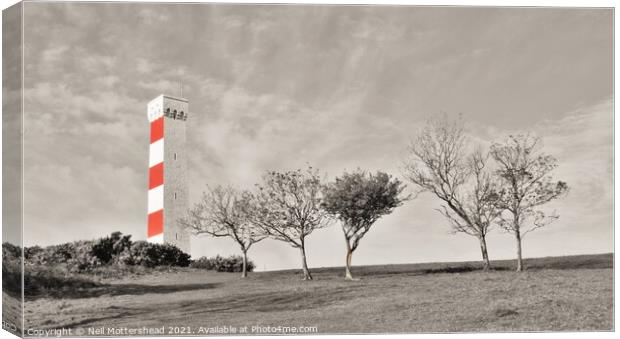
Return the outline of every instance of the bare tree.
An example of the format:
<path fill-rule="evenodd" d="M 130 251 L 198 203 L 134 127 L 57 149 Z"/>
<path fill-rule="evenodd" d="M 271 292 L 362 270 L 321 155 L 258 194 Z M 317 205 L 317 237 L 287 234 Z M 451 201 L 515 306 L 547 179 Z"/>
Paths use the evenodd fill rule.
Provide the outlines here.
<path fill-rule="evenodd" d="M 392 179 L 390 175 L 383 172 L 378 172 L 374 175 L 359 170 L 352 173 L 345 173 L 324 188 L 324 196 L 322 207 L 341 221 L 346 243 L 347 252 L 346 257 L 345 279 L 352 280 L 351 269 L 352 253 L 357 249 L 360 241 L 379 218 L 390 213 L 410 197 L 400 196 L 405 187 L 398 179 Z"/>
<path fill-rule="evenodd" d="M 429 120 L 412 143 L 409 148 L 411 158 L 405 163 L 404 176 L 419 187 L 418 193 L 427 191 L 432 193 L 443 202 L 439 211 L 442 215 L 448 219 L 455 233 L 462 233 L 476 237 L 479 242 L 483 260 L 483 269 L 488 270 L 490 266 L 486 241 L 486 236 L 494 220 L 499 216 L 500 212 L 494 202 L 497 198 L 492 177 L 485 168 L 488 156 L 484 155 L 482 151 L 478 150 L 469 155 L 467 153 L 468 143 L 461 120 L 452 122 L 445 117 L 441 120 Z"/>
<path fill-rule="evenodd" d="M 442 205 L 440 211 L 450 222 L 454 232 L 464 233 L 478 238 L 483 261 L 483 269 L 486 270 L 490 269 L 490 261 L 486 241 L 486 236 L 491 229 L 493 224 L 501 214 L 501 210 L 496 203 L 498 199 L 496 179 L 484 168 L 487 166 L 488 154 L 483 154 L 481 150 L 477 150 L 466 160 L 472 177 L 470 181 L 462 191 L 464 193 L 455 195 L 457 201 L 454 205 L 459 207 L 455 210 Z"/>
<path fill-rule="evenodd" d="M 231 238 L 239 245 L 243 255 L 243 260 L 242 277 L 247 277 L 247 253 L 252 245 L 265 238 L 257 227 L 249 221 L 246 213 L 250 195 L 248 193 L 239 191 L 230 186 L 217 186 L 213 188 L 208 187 L 206 192 L 204 192 L 201 201 L 188 211 L 188 216 L 180 220 L 181 225 L 193 230 L 197 234 L 207 234 L 216 237 L 227 237 Z"/>
<path fill-rule="evenodd" d="M 509 136 L 503 143 L 494 143 L 491 147 L 491 155 L 499 166 L 497 173 L 502 183 L 498 201 L 499 207 L 505 210 L 500 219 L 499 225 L 507 231 L 515 235 L 517 247 L 517 271 L 524 270 L 522 259 L 522 240 L 525 235 L 537 229 L 548 225 L 559 217 L 555 212 L 548 215 L 537 208 L 568 193 L 568 185 L 562 181 L 554 181 L 550 174 L 557 166 L 557 159 L 552 156 L 540 152 L 541 143 L 539 138 L 528 135 Z"/>
<path fill-rule="evenodd" d="M 326 212 L 320 208 L 321 198 L 321 182 L 318 171 L 309 166 L 305 171 L 299 170 L 289 171 L 282 173 L 274 171 L 268 172 L 262 177 L 262 183 L 257 185 L 257 191 L 253 198 L 251 218 L 253 222 L 261 228 L 263 233 L 277 240 L 283 241 L 300 250 L 303 274 L 303 280 L 311 280 L 312 277 L 307 265 L 306 252 L 306 237 L 316 230 L 328 226 L 330 220 Z"/>

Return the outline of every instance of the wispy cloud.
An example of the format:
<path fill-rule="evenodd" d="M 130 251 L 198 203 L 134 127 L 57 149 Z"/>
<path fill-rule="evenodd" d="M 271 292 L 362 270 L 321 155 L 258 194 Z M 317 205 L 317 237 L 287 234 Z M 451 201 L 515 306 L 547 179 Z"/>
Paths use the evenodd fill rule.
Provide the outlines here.
<path fill-rule="evenodd" d="M 612 93 L 611 61 L 613 12 L 602 10 L 483 9 L 323 6 L 265 6 L 137 4 L 85 4 L 29 3 L 26 7 L 26 162 L 26 215 L 29 243 L 51 243 L 100 236 L 118 229 L 144 239 L 148 129 L 145 108 L 147 101 L 162 93 L 178 95 L 178 81 L 190 103 L 189 125 L 191 197 L 194 202 L 205 185 L 227 182 L 250 188 L 265 170 L 303 167 L 308 162 L 324 170 L 331 178 L 346 169 L 384 170 L 398 176 L 407 143 L 425 118 L 446 111 L 452 115 L 463 113 L 473 139 L 485 144 L 519 131 L 533 130 L 544 136 L 545 150 L 557 156 L 560 165 L 554 175 L 570 184 L 571 194 L 551 207 L 562 215 L 556 226 L 531 235 L 526 244 L 527 256 L 612 250 L 611 188 L 612 174 Z M 433 210 L 438 202 L 426 194 L 381 220 L 355 256 L 359 263 L 401 262 L 431 260 L 477 259 L 479 253 L 469 239 L 447 234 L 446 222 Z M 335 227 L 311 236 L 311 265 L 336 265 L 333 253 L 324 249 L 341 248 L 341 232 Z M 294 266 L 296 262 L 284 258 L 290 249 L 268 240 L 256 248 L 256 261 L 273 263 L 269 268 Z M 232 243 L 204 239 L 195 241 L 196 255 L 234 252 Z M 512 256 L 512 238 L 495 233 L 489 245 L 493 258 Z"/>
<path fill-rule="evenodd" d="M 138 12 L 138 17 L 143 23 L 152 25 L 155 24 L 166 24 L 170 19 L 166 12 L 164 8 L 159 6 L 148 6 L 150 7 L 141 8 Z"/>

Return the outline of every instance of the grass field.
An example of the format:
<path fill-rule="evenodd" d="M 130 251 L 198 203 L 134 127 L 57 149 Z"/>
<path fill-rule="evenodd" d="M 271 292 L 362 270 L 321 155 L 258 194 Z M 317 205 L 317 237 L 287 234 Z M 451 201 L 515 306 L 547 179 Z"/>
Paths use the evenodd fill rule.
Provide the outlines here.
<path fill-rule="evenodd" d="M 342 268 L 313 269 L 315 281 L 301 281 L 298 271 L 281 271 L 254 273 L 242 280 L 235 274 L 188 270 L 131 277 L 109 281 L 103 286 L 66 293 L 61 297 L 43 297 L 25 302 L 26 329 L 79 328 L 83 329 L 104 327 L 131 328 L 171 326 L 185 327 L 180 332 L 203 335 L 202 329 L 218 326 L 249 327 L 256 326 L 298 326 L 315 327 L 320 333 L 435 332 L 613 330 L 613 254 L 531 259 L 526 261 L 528 271 L 521 273 L 511 271 L 514 263 L 506 261 L 494 262 L 495 270 L 488 272 L 477 271 L 478 263 L 443 263 L 353 267 L 359 281 L 344 281 Z"/>

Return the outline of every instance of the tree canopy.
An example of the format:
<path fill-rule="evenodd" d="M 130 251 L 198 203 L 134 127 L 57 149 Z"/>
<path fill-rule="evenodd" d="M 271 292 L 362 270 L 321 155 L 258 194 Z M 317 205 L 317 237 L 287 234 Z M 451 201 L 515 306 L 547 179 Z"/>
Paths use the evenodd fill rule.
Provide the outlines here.
<path fill-rule="evenodd" d="M 346 278 L 352 278 L 350 270 L 352 252 L 356 250 L 360 241 L 376 221 L 383 216 L 391 213 L 394 209 L 402 204 L 408 197 L 401 196 L 405 186 L 398 180 L 383 172 L 373 174 L 358 170 L 351 173 L 346 172 L 325 187 L 322 206 L 326 211 L 340 220 L 347 245 L 346 272 Z"/>

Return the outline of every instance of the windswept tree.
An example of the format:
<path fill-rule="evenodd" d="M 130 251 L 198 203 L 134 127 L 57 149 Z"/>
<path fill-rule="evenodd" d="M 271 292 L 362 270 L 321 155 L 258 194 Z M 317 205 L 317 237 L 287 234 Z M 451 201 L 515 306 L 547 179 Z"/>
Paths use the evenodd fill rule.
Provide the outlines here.
<path fill-rule="evenodd" d="M 499 224 L 503 229 L 515 235 L 517 250 L 517 271 L 524 270 L 522 259 L 522 240 L 525 235 L 537 229 L 548 225 L 559 217 L 556 213 L 546 214 L 539 207 L 566 194 L 568 190 L 567 184 L 562 181 L 554 181 L 550 173 L 557 167 L 557 159 L 552 156 L 541 152 L 542 145 L 539 138 L 528 135 L 509 136 L 503 143 L 494 143 L 491 147 L 491 155 L 498 165 L 497 174 L 501 179 L 501 188 L 498 201 L 498 206 L 505 211 L 500 218 Z"/>
<path fill-rule="evenodd" d="M 306 238 L 315 230 L 329 226 L 330 219 L 326 212 L 320 207 L 321 201 L 321 179 L 318 171 L 309 166 L 305 171 L 299 170 L 283 172 L 270 171 L 263 175 L 261 184 L 257 184 L 257 190 L 252 199 L 250 215 L 253 223 L 260 227 L 263 233 L 277 240 L 283 241 L 300 250 L 303 275 L 303 280 L 311 280 L 312 276 L 308 268 L 306 254 Z"/>
<path fill-rule="evenodd" d="M 346 243 L 346 258 L 345 279 L 352 280 L 351 267 L 352 255 L 357 248 L 361 239 L 366 235 L 376 221 L 383 216 L 391 213 L 394 209 L 402 204 L 408 197 L 400 196 L 405 187 L 400 181 L 383 172 L 377 172 L 375 175 L 358 170 L 351 173 L 345 173 L 324 187 L 324 194 L 322 206 L 326 211 L 340 220 Z"/>
<path fill-rule="evenodd" d="M 191 229 L 197 234 L 207 234 L 214 237 L 228 237 L 233 239 L 239 246 L 243 255 L 242 277 L 247 277 L 247 253 L 252 245 L 265 238 L 265 237 L 255 225 L 250 222 L 247 213 L 250 195 L 247 192 L 239 191 L 230 186 L 217 186 L 213 188 L 208 187 L 206 192 L 204 192 L 201 201 L 188 211 L 188 216 L 180 220 L 180 224 L 185 227 Z"/>
<path fill-rule="evenodd" d="M 479 150 L 468 153 L 469 144 L 461 121 L 450 121 L 445 117 L 440 120 L 429 120 L 411 144 L 409 148 L 410 158 L 405 162 L 404 175 L 407 179 L 419 187 L 418 193 L 430 192 L 443 202 L 439 212 L 450 221 L 453 232 L 466 234 L 478 238 L 483 261 L 483 269 L 487 270 L 491 267 L 486 242 L 486 237 L 494 221 L 501 214 L 495 203 L 497 199 L 493 178 L 486 169 L 488 156 Z"/>

